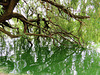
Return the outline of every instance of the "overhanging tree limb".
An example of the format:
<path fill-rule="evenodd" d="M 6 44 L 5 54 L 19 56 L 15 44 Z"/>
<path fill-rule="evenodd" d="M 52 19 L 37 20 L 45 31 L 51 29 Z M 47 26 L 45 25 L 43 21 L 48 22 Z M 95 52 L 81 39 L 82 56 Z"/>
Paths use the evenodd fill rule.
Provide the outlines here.
<path fill-rule="evenodd" d="M 9 20 L 11 17 L 11 15 L 13 11 L 19 0 L 10 0 L 9 4 L 5 6 L 3 6 L 4 10 L 4 14 L 3 12 L 2 16 L 0 16 L 0 23 L 4 22 L 5 20 Z"/>
<path fill-rule="evenodd" d="M 62 28 L 59 24 L 55 24 L 48 15 L 44 16 L 46 17 L 41 17 L 37 16 L 34 20 L 34 18 L 30 20 L 27 19 L 29 18 L 24 17 L 21 13 L 17 13 L 13 12 L 13 11 L 19 0 L 9 0 L 12 1 L 8 3 L 10 4 L 6 4 L 6 8 L 4 5 L 3 8 L 4 6 L 4 11 L 5 11 L 3 15 L 1 16 L 0 17 L 0 22 L 1 24 L 5 22 L 7 21 L 5 20 L 9 20 L 13 18 L 19 19 L 22 23 L 23 21 L 24 30 L 21 30 L 25 32 L 24 33 L 22 32 L 21 34 L 23 33 L 24 34 L 30 36 L 39 36 L 53 39 L 53 43 L 54 41 L 54 40 L 59 43 L 61 44 L 61 41 L 57 41 L 59 40 L 55 37 L 58 36 L 65 40 L 65 41 L 69 41 L 80 45 L 82 46 L 81 42 L 80 41 L 79 37 L 76 36 L 70 32 L 68 32 Z M 89 16 L 85 16 L 75 15 L 72 13 L 71 12 L 69 9 L 62 5 L 61 5 L 49 0 L 41 0 L 44 1 L 52 5 L 53 6 L 57 7 L 58 8 L 70 17 L 75 19 L 79 21 L 81 21 L 78 19 L 82 19 L 89 18 Z M 14 35 L 11 33 L 16 33 L 14 32 L 10 33 L 12 32 L 6 30 L 1 27 L 0 26 L 0 31 L 6 34 L 12 38 L 16 38 L 24 35 L 20 35 L 19 36 L 20 32 L 19 34 Z M 27 27 L 31 27 L 30 26 L 33 28 L 33 32 L 31 33 L 32 32 L 27 32 Z M 41 30 L 41 32 L 37 34 L 37 31 L 36 34 L 34 29 Z M 49 8 L 47 4 L 47 7 L 46 12 L 47 13 L 48 10 L 47 9 Z M 41 13 L 36 13 L 36 15 L 40 14 Z M 35 11 L 37 12 L 36 9 Z M 55 10 L 54 12 L 56 13 Z M 44 7 L 43 9 L 45 9 Z M 26 14 L 28 14 L 27 12 Z"/>
<path fill-rule="evenodd" d="M 72 13 L 71 12 L 69 9 L 64 6 L 54 2 L 50 0 L 41 0 L 47 2 L 56 7 L 60 9 L 65 12 L 68 16 L 74 18 L 75 19 L 79 18 L 77 19 L 81 19 L 90 18 L 90 16 L 87 16 L 75 15 Z"/>

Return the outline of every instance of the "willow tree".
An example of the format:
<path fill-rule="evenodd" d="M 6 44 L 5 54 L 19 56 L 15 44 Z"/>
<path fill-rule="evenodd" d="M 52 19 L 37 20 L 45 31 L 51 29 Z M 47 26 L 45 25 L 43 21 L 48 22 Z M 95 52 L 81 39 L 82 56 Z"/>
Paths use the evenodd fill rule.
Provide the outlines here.
<path fill-rule="evenodd" d="M 37 37 L 37 39 L 38 41 L 40 37 L 43 37 L 45 39 L 47 38 L 52 39 L 54 46 L 56 42 L 60 44 L 66 45 L 67 44 L 62 41 L 65 41 L 76 44 L 83 46 L 85 34 L 86 34 L 88 30 L 85 30 L 89 28 L 82 28 L 83 26 L 86 27 L 88 22 L 91 20 L 87 18 L 90 18 L 91 14 L 89 9 L 92 4 L 94 3 L 97 5 L 99 2 L 99 0 L 95 1 L 89 0 L 85 1 L 85 0 L 49 0 L 0 0 L 0 20 L 0 29 L 1 33 L 3 33 L 11 37 L 12 38 L 17 38 L 22 36 L 25 35 L 31 38 Z M 92 8 L 94 8 L 96 7 L 94 4 Z M 92 26 L 88 27 L 91 28 L 91 27 Z M 96 9 L 98 9 L 97 7 Z M 96 11 L 95 9 L 94 11 Z M 90 12 L 90 16 L 89 14 Z M 86 24 L 85 22 L 86 20 Z"/>

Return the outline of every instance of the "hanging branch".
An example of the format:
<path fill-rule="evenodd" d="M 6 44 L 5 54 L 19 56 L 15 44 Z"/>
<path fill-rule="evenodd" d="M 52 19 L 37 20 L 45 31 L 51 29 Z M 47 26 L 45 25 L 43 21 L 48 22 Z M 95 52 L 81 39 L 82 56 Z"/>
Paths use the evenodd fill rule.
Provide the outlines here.
<path fill-rule="evenodd" d="M 37 18 L 28 20 L 28 19 L 21 14 L 19 13 L 13 12 L 13 11 L 15 7 L 19 1 L 20 0 L 6 0 L 6 2 L 4 2 L 0 1 L 0 5 L 4 6 L 3 7 L 2 10 L 3 8 L 4 12 L 0 17 L 0 24 L 2 27 L 0 27 L 0 31 L 6 34 L 12 38 L 17 38 L 24 35 L 20 35 L 20 33 L 15 35 L 11 34 L 12 33 L 6 30 L 5 29 L 4 27 L 8 27 L 12 29 L 19 29 L 18 27 L 14 27 L 5 20 L 9 20 L 13 18 L 19 19 L 23 24 L 24 28 L 23 33 L 24 34 L 28 36 L 33 36 L 44 37 L 53 39 L 53 43 L 55 44 L 55 41 L 59 43 L 60 44 L 61 44 L 63 43 L 56 38 L 55 37 L 55 36 L 59 36 L 60 37 L 66 41 L 68 41 L 75 44 L 81 45 L 83 47 L 82 43 L 80 41 L 79 37 L 76 36 L 70 32 L 64 30 L 61 26 L 56 24 L 52 21 L 48 15 L 48 12 L 47 11 L 53 12 L 50 10 L 49 9 L 50 5 L 54 6 L 61 11 L 58 12 L 62 11 L 70 17 L 75 19 L 80 22 L 83 23 L 80 19 L 86 19 L 91 17 L 88 16 L 74 15 L 69 9 L 64 6 L 57 3 L 55 2 L 57 1 L 52 2 L 54 1 L 47 0 L 43 0 L 41 1 L 47 2 L 47 8 L 46 6 L 42 4 L 46 10 L 46 17 L 43 17 L 45 18 L 38 16 L 40 15 L 39 13 L 35 15 L 37 15 Z M 28 28 L 31 26 L 34 27 L 38 30 L 38 34 L 36 33 L 30 33 Z M 41 22 L 45 23 L 44 24 L 44 26 L 41 25 Z M 28 6 L 28 3 L 24 0 L 24 4 L 25 2 Z M 33 10 L 31 9 L 30 8 L 29 6 L 29 9 L 30 10 Z M 57 27 L 59 30 L 59 31 L 56 29 Z M 27 40 L 30 42 L 32 41 Z M 66 45 L 65 43 L 64 45 Z"/>
<path fill-rule="evenodd" d="M 65 12 L 68 16 L 74 18 L 75 19 L 79 18 L 77 19 L 82 19 L 89 18 L 91 17 L 87 16 L 75 15 L 72 13 L 71 12 L 69 9 L 62 5 L 58 4 L 57 3 L 50 0 L 43 0 L 41 1 L 47 2 L 56 7 L 60 9 Z"/>

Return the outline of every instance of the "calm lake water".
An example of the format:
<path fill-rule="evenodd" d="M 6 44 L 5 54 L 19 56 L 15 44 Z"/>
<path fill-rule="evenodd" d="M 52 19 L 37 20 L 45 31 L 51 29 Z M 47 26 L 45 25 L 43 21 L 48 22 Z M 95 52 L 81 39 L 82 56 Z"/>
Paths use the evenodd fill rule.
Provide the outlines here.
<path fill-rule="evenodd" d="M 49 42 L 49 45 L 42 46 L 40 45 L 33 45 L 31 48 L 29 43 L 25 42 L 25 40 L 21 40 L 17 41 L 13 40 L 12 41 L 6 40 L 7 41 L 1 40 L 0 45 L 0 73 L 12 74 L 23 75 L 29 74 L 30 75 L 100 75 L 100 53 L 99 49 L 100 49 L 99 45 L 94 45 L 94 47 L 92 47 L 92 46 L 85 49 L 84 48 L 80 48 L 76 46 L 59 46 L 59 48 L 52 46 Z"/>

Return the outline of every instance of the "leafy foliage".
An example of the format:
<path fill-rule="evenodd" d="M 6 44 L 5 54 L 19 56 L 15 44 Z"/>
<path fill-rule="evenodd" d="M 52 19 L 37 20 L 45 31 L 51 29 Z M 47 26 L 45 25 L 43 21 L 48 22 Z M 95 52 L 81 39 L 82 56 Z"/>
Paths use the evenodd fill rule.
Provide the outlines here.
<path fill-rule="evenodd" d="M 80 45 L 87 44 L 91 41 L 95 42 L 99 42 L 100 40 L 99 35 L 100 35 L 99 31 L 100 33 L 99 26 L 100 28 L 99 22 L 100 14 L 100 10 L 99 5 L 100 1 L 98 0 L 67 0 L 69 1 L 63 0 L 44 0 L 40 1 L 36 0 L 32 1 L 33 0 L 20 0 L 16 5 L 15 9 L 14 10 L 17 14 L 18 16 L 11 18 L 12 20 L 8 23 L 13 27 L 9 27 L 13 29 L 5 28 L 8 26 L 4 25 L 6 26 L 3 25 L 2 28 L 4 27 L 7 31 L 5 31 L 2 29 L 0 30 L 5 32 L 2 33 L 5 33 L 11 37 L 13 38 L 21 36 L 24 34 L 28 36 L 32 39 L 40 40 L 41 37 L 45 36 L 45 37 L 53 39 L 53 41 L 59 43 L 59 44 L 63 43 L 60 41 L 66 39 L 67 43 L 68 41 L 76 43 Z M 2 10 L 2 6 L 0 6 L 0 14 L 1 16 L 4 10 Z M 10 32 L 14 34 L 15 35 L 7 34 Z M 22 17 L 24 17 L 24 20 L 22 20 Z M 26 25 L 27 29 L 25 27 Z M 17 19 L 12 19 L 15 18 Z M 6 19 L 9 20 L 11 19 Z M 13 26 L 12 24 L 13 21 Z M 30 37 L 33 36 L 35 37 Z M 2 25 L 2 22 L 1 23 Z M 14 30 L 15 29 L 17 30 Z"/>
<path fill-rule="evenodd" d="M 3 11 L 2 6 L 0 6 L 0 16 L 4 13 L 4 9 Z"/>

